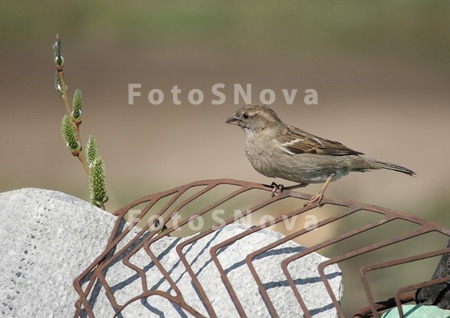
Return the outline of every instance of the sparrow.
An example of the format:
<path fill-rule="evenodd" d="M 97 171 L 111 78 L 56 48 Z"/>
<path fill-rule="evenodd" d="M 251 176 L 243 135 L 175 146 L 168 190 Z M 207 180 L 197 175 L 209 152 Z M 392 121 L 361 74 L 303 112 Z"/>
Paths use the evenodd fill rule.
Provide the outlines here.
<path fill-rule="evenodd" d="M 320 192 L 312 197 L 305 205 L 315 204 L 319 205 L 330 182 L 335 181 L 353 171 L 362 172 L 378 169 L 385 169 L 400 172 L 412 176 L 416 174 L 411 170 L 399 165 L 365 157 L 363 153 L 352 149 L 339 142 L 330 140 L 314 135 L 295 127 L 285 124 L 272 109 L 265 105 L 244 105 L 227 119 L 226 123 L 240 126 L 245 134 L 245 152 L 248 159 L 256 171 L 270 178 L 279 178 L 299 183 L 294 186 L 286 187 L 272 183 L 273 190 L 272 195 L 278 190 L 299 188 L 314 183 L 324 183 Z"/>

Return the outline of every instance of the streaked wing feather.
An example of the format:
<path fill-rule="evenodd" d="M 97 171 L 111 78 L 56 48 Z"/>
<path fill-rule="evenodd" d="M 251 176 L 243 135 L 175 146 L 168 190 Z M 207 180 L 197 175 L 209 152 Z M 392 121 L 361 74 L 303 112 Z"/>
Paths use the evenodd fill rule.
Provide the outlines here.
<path fill-rule="evenodd" d="M 286 133 L 282 135 L 279 141 L 288 151 L 297 154 L 305 153 L 323 155 L 332 155 L 336 156 L 351 155 L 360 155 L 364 153 L 353 150 L 338 142 L 322 138 L 306 132 L 297 128 L 288 125 Z"/>

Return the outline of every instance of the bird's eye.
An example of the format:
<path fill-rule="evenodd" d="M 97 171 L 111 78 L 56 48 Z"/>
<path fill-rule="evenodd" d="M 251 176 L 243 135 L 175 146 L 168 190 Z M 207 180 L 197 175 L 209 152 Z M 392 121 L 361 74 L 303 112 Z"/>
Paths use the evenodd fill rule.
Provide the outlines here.
<path fill-rule="evenodd" d="M 248 119 L 249 118 L 249 114 L 248 113 L 244 113 L 243 116 L 244 119 Z"/>

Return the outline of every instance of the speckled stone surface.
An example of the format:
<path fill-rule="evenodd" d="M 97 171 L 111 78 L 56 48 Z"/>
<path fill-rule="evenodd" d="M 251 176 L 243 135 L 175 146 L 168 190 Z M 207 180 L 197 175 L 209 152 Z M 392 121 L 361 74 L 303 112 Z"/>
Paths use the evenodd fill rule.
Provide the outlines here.
<path fill-rule="evenodd" d="M 1 270 L 0 281 L 0 314 L 4 317 L 68 317 L 73 315 L 74 309 L 73 305 L 78 296 L 72 286 L 73 279 L 83 271 L 102 251 L 115 221 L 115 217 L 79 199 L 59 192 L 36 189 L 22 189 L 0 194 L 0 256 L 0 266 Z"/>
<path fill-rule="evenodd" d="M 103 251 L 115 221 L 115 217 L 81 200 L 59 192 L 37 189 L 23 189 L 0 194 L 0 286 L 0 317 L 72 317 L 74 313 L 74 303 L 79 298 L 72 285 L 73 280 Z M 263 230 L 236 242 L 218 253 L 218 257 L 248 316 L 253 317 L 268 317 L 269 313 L 255 282 L 251 277 L 245 259 L 248 254 L 282 237 L 279 233 L 268 230 Z M 212 260 L 209 251 L 212 246 L 248 229 L 247 225 L 235 224 L 224 228 L 198 241 L 184 250 L 186 257 L 204 288 L 218 316 L 237 317 L 237 312 Z M 283 244 L 256 258 L 253 263 L 280 317 L 293 317 L 301 314 L 301 310 L 281 269 L 280 264 L 282 260 L 302 250 L 301 246 L 291 241 Z M 290 264 L 288 268 L 304 300 L 314 317 L 336 317 L 331 300 L 317 272 L 317 264 L 327 259 L 317 254 L 311 254 Z M 188 304 L 204 315 L 208 314 L 175 250 L 176 245 L 188 238 L 165 237 L 152 246 L 152 250 L 177 284 Z M 124 309 L 122 317 L 190 317 L 188 313 L 161 297 L 155 296 L 142 301 L 137 301 Z M 139 294 L 142 286 L 135 272 L 118 262 L 108 270 L 106 277 L 120 304 Z M 136 265 L 146 269 L 148 288 L 173 292 L 158 270 L 152 263 L 146 253 L 140 251 L 130 259 Z M 326 269 L 328 280 L 336 296 L 340 298 L 342 291 L 342 275 L 338 267 L 334 265 Z M 114 313 L 102 290 L 95 301 L 94 312 L 97 317 L 112 317 Z"/>

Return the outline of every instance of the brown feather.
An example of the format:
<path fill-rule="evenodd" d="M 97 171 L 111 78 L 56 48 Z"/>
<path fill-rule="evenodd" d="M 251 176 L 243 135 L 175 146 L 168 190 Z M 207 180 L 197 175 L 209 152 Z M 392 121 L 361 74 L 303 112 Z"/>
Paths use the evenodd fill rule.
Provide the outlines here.
<path fill-rule="evenodd" d="M 319 137 L 292 126 L 287 126 L 285 131 L 281 135 L 278 141 L 283 144 L 285 144 L 286 149 L 293 153 L 297 154 L 306 153 L 322 155 L 332 155 L 336 156 L 353 155 L 362 155 L 363 153 L 354 150 L 338 142 Z M 289 143 L 289 142 L 299 138 L 299 141 L 294 143 Z"/>

